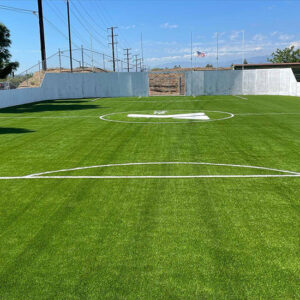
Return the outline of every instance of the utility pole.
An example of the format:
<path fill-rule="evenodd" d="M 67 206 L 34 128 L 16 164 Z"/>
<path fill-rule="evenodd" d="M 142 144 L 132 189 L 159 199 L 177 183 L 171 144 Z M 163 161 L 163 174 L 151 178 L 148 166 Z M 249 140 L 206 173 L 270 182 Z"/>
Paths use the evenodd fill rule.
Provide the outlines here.
<path fill-rule="evenodd" d="M 68 22 L 68 26 L 69 40 L 69 44 L 70 60 L 70 66 L 71 72 L 73 72 L 73 68 L 72 55 L 72 49 L 71 34 L 70 19 L 70 15 L 69 0 L 67 0 L 67 8 Z"/>
<path fill-rule="evenodd" d="M 43 18 L 43 11 L 42 0 L 38 0 L 38 9 L 39 21 L 40 37 L 41 55 L 42 63 L 42 67 L 43 71 L 46 71 L 47 69 L 46 55 L 45 44 L 44 25 Z"/>
<path fill-rule="evenodd" d="M 129 57 L 130 55 L 129 50 L 130 52 L 131 48 L 128 48 L 124 49 L 126 52 L 125 56 L 126 55 L 127 68 L 127 72 L 130 72 L 130 61 Z"/>
<path fill-rule="evenodd" d="M 138 72 L 138 63 L 139 59 L 138 58 L 137 59 L 138 55 L 134 55 L 135 59 L 136 72 Z"/>
<path fill-rule="evenodd" d="M 111 27 L 107 29 L 111 30 L 111 36 L 110 34 L 111 39 L 111 43 L 108 43 L 112 45 L 112 50 L 113 66 L 113 72 L 117 71 L 116 70 L 116 66 L 115 53 L 115 44 L 117 44 L 114 38 L 119 35 L 115 35 L 114 33 L 114 29 L 117 29 L 117 27 Z"/>

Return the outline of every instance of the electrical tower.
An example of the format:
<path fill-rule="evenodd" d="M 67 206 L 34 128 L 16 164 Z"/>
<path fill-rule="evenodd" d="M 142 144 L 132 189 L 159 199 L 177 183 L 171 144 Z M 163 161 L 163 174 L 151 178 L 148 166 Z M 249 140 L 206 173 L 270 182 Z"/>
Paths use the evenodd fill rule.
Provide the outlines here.
<path fill-rule="evenodd" d="M 118 43 L 115 41 L 115 37 L 119 36 L 115 34 L 114 33 L 114 29 L 116 29 L 119 27 L 111 27 L 106 29 L 111 30 L 111 35 L 109 36 L 111 39 L 111 43 L 108 43 L 112 45 L 112 51 L 113 67 L 113 72 L 117 71 L 116 70 L 116 66 L 115 51 L 115 45 Z"/>
<path fill-rule="evenodd" d="M 43 15 L 43 11 L 42 0 L 38 0 L 38 13 L 39 19 L 40 37 L 41 55 L 42 63 L 42 67 L 43 71 L 46 71 L 47 69 L 46 55 L 45 44 L 44 28 Z"/>
<path fill-rule="evenodd" d="M 127 72 L 130 72 L 130 57 L 129 59 L 130 53 L 128 52 L 132 49 L 131 48 L 130 48 L 123 49 L 127 52 L 125 53 L 126 57 L 127 67 Z"/>

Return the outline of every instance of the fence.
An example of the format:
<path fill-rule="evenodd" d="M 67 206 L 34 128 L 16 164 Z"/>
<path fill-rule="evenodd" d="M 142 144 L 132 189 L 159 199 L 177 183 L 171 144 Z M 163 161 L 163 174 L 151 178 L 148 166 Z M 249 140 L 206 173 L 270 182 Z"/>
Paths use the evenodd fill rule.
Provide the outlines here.
<path fill-rule="evenodd" d="M 72 58 L 73 72 L 112 72 L 113 68 L 113 61 L 112 57 L 106 54 L 98 52 L 94 50 L 82 48 L 72 49 Z M 22 88 L 39 87 L 43 80 L 45 73 L 42 69 L 42 64 L 40 61 L 33 66 L 19 73 L 13 77 L 8 77 L 8 82 L 12 83 L 11 88 Z M 70 54 L 69 50 L 62 50 L 58 49 L 58 51 L 46 59 L 47 69 L 47 73 L 56 73 L 71 72 L 70 65 Z M 115 59 L 117 72 L 127 72 L 128 63 L 127 62 L 116 57 Z M 141 65 L 134 65 L 130 63 L 130 70 L 135 70 L 142 71 Z"/>

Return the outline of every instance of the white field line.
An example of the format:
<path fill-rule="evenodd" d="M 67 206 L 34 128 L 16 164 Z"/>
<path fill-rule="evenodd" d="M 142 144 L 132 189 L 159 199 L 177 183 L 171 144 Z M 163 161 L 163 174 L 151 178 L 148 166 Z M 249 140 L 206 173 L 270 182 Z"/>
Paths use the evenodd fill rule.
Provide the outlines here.
<path fill-rule="evenodd" d="M 148 121 L 143 122 L 135 121 L 128 121 L 116 120 L 106 119 L 105 117 L 118 114 L 128 114 L 145 112 L 149 112 L 149 110 L 137 111 L 118 112 L 106 114 L 99 117 L 101 120 L 111 122 L 123 123 L 136 124 L 134 123 L 143 124 L 165 124 L 182 123 L 180 124 L 191 123 L 212 122 L 224 120 L 229 119 L 234 117 L 234 114 L 228 112 L 218 111 L 200 110 L 202 112 L 210 112 L 227 114 L 228 116 L 223 118 L 215 119 L 191 121 L 185 121 L 187 122 L 181 121 L 159 122 L 152 122 Z M 188 112 L 194 111 L 199 112 L 199 110 L 169 110 L 172 111 L 190 111 Z"/>
<path fill-rule="evenodd" d="M 158 100 L 123 100 L 121 101 L 117 100 L 113 100 L 105 99 L 102 101 L 110 101 L 110 103 L 125 103 L 123 102 L 132 103 L 158 103 L 162 104 L 164 103 L 168 104 L 173 103 L 179 103 L 192 102 L 196 102 L 213 101 L 232 101 L 236 99 L 215 99 L 207 100 L 203 99 L 195 100 Z"/>
<path fill-rule="evenodd" d="M 93 102 L 94 102 L 103 98 L 97 98 L 90 101 Z"/>
<path fill-rule="evenodd" d="M 98 118 L 98 116 L 48 116 L 50 117 L 44 116 L 25 116 L 21 117 L 15 116 L 0 116 L 0 119 L 34 119 L 61 119 L 78 118 Z"/>
<path fill-rule="evenodd" d="M 0 180 L 6 180 L 29 179 L 168 179 L 201 178 L 267 178 L 296 177 L 300 177 L 300 173 L 292 171 L 282 170 L 271 168 L 252 166 L 232 164 L 223 164 L 200 162 L 146 162 L 142 163 L 131 163 L 115 164 L 99 165 L 58 170 L 56 171 L 50 171 L 23 176 L 7 177 L 0 177 Z M 64 172 L 108 167 L 125 166 L 148 165 L 181 165 L 202 165 L 217 166 L 236 167 L 254 169 L 264 170 L 282 173 L 284 174 L 269 174 L 227 175 L 222 174 L 218 175 L 165 175 L 149 175 L 145 176 L 141 175 L 123 176 L 55 176 L 46 176 L 51 174 Z"/>
<path fill-rule="evenodd" d="M 300 113 L 300 112 L 298 113 L 281 112 L 267 112 L 265 113 L 239 113 L 234 115 L 239 116 L 253 116 L 258 115 L 256 116 L 272 115 L 299 115 Z"/>
<path fill-rule="evenodd" d="M 249 99 L 241 96 L 235 95 L 234 95 L 233 96 L 244 100 L 248 100 Z"/>
<path fill-rule="evenodd" d="M 64 169 L 39 173 L 31 174 L 23 177 L 31 178 L 32 177 L 40 176 L 57 173 L 73 171 L 84 170 L 96 168 L 114 167 L 125 166 L 149 165 L 198 165 L 219 166 L 232 167 L 245 168 L 263 170 L 277 172 L 282 173 L 286 173 L 292 175 L 300 175 L 300 173 L 292 171 L 276 169 L 275 168 L 271 168 L 255 166 L 242 165 L 232 164 L 227 164 L 200 162 L 143 162 L 139 163 L 130 163 L 114 164 L 100 165 L 81 167 L 72 168 L 68 169 Z"/>
<path fill-rule="evenodd" d="M 38 179 L 180 179 L 203 178 L 282 178 L 286 177 L 289 178 L 296 177 L 300 178 L 300 174 L 296 175 L 288 174 L 282 175 L 284 174 L 276 175 L 267 175 L 269 174 L 263 175 L 256 174 L 254 175 L 189 175 L 167 176 L 130 176 L 49 176 L 17 177 L 0 177 L 0 180 L 5 180 Z"/>

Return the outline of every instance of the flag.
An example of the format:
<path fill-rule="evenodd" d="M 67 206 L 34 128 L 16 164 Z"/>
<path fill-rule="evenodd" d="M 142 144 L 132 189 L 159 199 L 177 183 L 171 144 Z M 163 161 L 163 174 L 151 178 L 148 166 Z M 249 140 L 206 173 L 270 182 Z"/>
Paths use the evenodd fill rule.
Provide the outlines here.
<path fill-rule="evenodd" d="M 196 51 L 196 56 L 199 57 L 205 57 L 206 55 L 204 52 Z"/>

